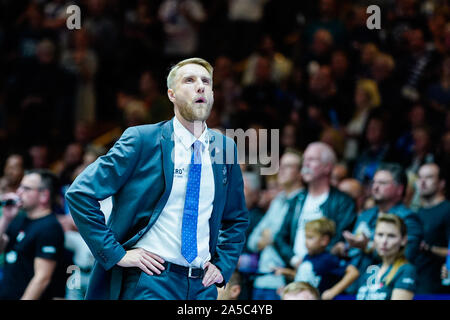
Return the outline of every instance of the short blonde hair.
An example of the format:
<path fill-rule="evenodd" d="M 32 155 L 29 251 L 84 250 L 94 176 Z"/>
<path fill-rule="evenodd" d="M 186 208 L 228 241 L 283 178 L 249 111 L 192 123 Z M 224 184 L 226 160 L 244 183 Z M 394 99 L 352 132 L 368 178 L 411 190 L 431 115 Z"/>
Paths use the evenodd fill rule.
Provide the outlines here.
<path fill-rule="evenodd" d="M 363 90 L 369 97 L 371 107 L 378 107 L 381 103 L 381 97 L 379 92 L 377 83 L 374 81 L 370 79 L 359 79 L 357 83 L 357 88 Z"/>
<path fill-rule="evenodd" d="M 307 230 L 318 233 L 322 236 L 327 235 L 331 238 L 334 236 L 335 232 L 335 225 L 334 221 L 324 217 L 318 219 L 307 222 L 305 226 L 305 230 Z"/>
<path fill-rule="evenodd" d="M 320 294 L 318 290 L 319 289 L 317 289 L 307 282 L 302 281 L 300 282 L 292 282 L 285 287 L 282 292 L 282 297 L 283 299 L 285 295 L 289 293 L 299 293 L 303 291 L 308 291 L 312 294 L 319 300 L 320 298 Z"/>
<path fill-rule="evenodd" d="M 189 64 L 197 64 L 204 67 L 208 72 L 210 75 L 212 80 L 213 72 L 213 68 L 211 64 L 207 61 L 201 58 L 193 57 L 195 58 L 191 58 L 183 60 L 177 63 L 176 65 L 172 66 L 167 77 L 167 89 L 171 89 L 177 74 L 177 71 L 183 66 Z"/>

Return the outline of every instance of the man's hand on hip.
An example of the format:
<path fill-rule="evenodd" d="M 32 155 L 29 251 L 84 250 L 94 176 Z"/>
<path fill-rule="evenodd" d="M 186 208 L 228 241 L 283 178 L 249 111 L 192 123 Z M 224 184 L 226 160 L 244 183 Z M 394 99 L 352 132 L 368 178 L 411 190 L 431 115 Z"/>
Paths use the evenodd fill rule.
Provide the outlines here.
<path fill-rule="evenodd" d="M 220 271 L 216 266 L 209 262 L 205 262 L 205 270 L 206 270 L 202 283 L 205 287 L 207 287 L 215 283 L 222 283 L 224 279 Z"/>
<path fill-rule="evenodd" d="M 162 258 L 155 254 L 145 250 L 141 248 L 135 248 L 137 249 L 128 250 L 125 255 L 117 264 L 118 266 L 125 267 L 138 267 L 146 273 L 152 276 L 154 273 L 159 274 L 165 269 L 163 265 L 164 261 Z"/>

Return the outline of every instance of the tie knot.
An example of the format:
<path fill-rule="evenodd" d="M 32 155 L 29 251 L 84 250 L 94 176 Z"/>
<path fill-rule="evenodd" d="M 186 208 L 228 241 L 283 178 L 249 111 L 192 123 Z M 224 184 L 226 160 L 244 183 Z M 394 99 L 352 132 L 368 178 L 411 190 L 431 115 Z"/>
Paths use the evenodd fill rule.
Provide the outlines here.
<path fill-rule="evenodd" d="M 192 163 L 197 164 L 201 164 L 201 160 L 202 144 L 199 140 L 196 140 L 193 144 L 193 152 L 191 160 Z"/>
<path fill-rule="evenodd" d="M 198 140 L 196 140 L 193 144 L 194 152 L 201 151 L 202 151 L 201 146 L 202 148 L 202 143 Z"/>

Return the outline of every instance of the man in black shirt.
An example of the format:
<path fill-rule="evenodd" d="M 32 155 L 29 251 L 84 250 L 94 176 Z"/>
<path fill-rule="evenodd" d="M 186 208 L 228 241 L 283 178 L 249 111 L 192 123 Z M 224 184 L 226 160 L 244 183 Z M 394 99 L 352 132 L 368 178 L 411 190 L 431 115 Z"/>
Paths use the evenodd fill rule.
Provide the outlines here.
<path fill-rule="evenodd" d="M 421 250 L 416 262 L 418 278 L 416 294 L 432 294 L 443 293 L 443 288 L 441 285 L 440 273 L 441 267 L 445 262 L 445 258 L 447 254 L 447 247 L 450 237 L 450 202 L 446 200 L 444 195 L 445 185 L 445 181 L 441 175 L 441 171 L 438 165 L 432 163 L 422 165 L 419 170 L 418 187 L 422 202 L 422 204 L 418 214 L 424 228 L 424 240 L 421 245 Z"/>
<path fill-rule="evenodd" d="M 55 296 L 53 283 L 56 273 L 58 261 L 61 261 L 64 245 L 64 234 L 61 227 L 52 211 L 52 204 L 56 191 L 55 175 L 45 170 L 33 170 L 25 174 L 16 193 L 8 193 L 2 196 L 3 214 L 0 220 L 0 251 L 5 253 L 4 275 L 0 283 L 0 299 L 22 299 L 26 300 L 47 299 Z"/>

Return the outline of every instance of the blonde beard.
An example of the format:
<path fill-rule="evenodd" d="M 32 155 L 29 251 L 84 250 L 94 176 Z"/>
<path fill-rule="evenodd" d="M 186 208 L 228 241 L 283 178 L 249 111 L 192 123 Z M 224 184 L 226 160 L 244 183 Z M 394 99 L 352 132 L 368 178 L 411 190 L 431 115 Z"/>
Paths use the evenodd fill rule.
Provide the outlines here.
<path fill-rule="evenodd" d="M 187 103 L 181 106 L 178 106 L 178 111 L 183 118 L 187 121 L 189 122 L 200 121 L 206 121 L 208 118 L 210 114 L 212 107 L 212 105 L 213 104 L 209 105 L 207 103 L 203 103 L 201 107 L 197 106 L 193 106 L 193 103 Z"/>

